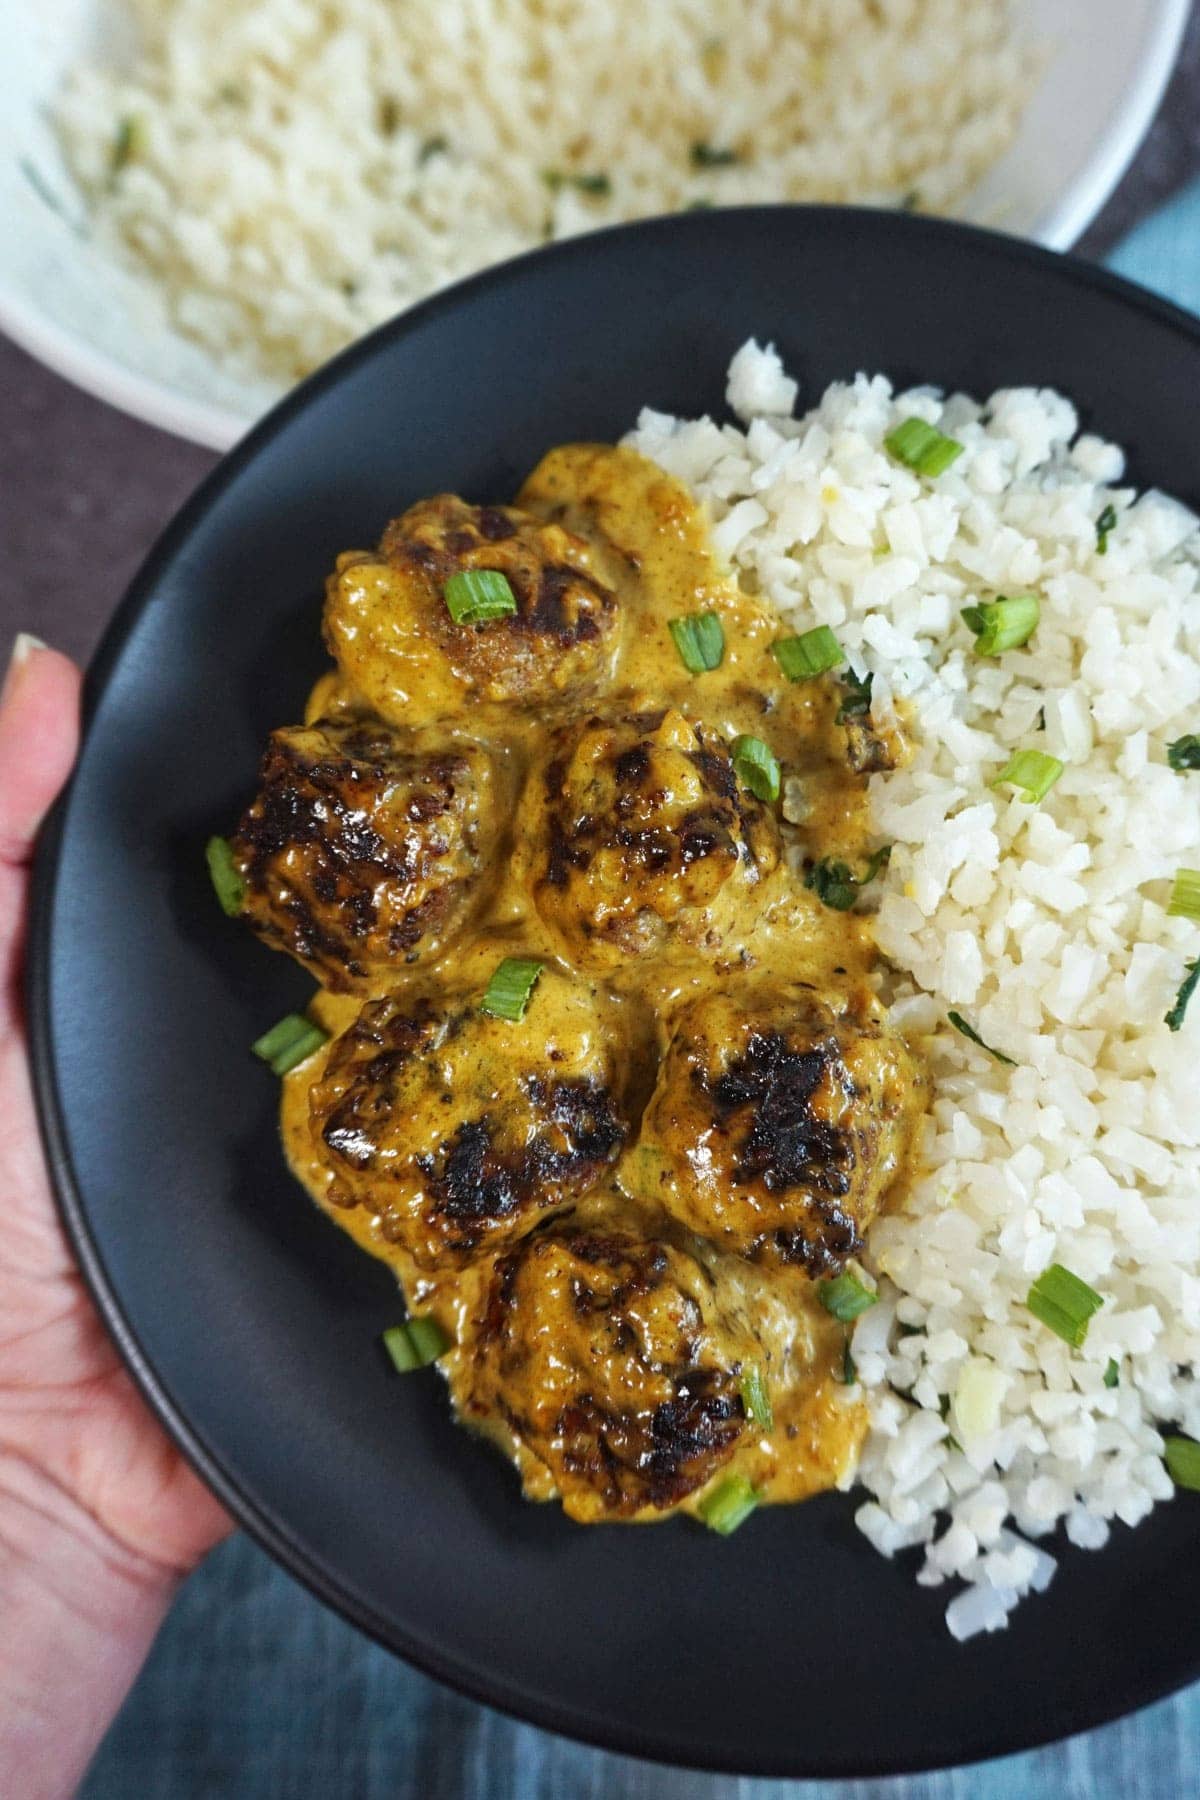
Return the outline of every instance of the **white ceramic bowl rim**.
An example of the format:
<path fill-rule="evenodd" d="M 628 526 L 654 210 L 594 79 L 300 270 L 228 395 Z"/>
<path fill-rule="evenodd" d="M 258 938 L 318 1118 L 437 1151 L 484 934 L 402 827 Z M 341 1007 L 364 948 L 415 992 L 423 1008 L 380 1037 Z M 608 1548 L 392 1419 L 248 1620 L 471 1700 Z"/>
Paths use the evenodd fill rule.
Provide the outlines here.
<path fill-rule="evenodd" d="M 159 378 L 142 373 L 46 314 L 28 291 L 0 282 L 0 330 L 33 356 L 77 386 L 133 416 L 183 438 L 219 450 L 228 449 L 255 423 L 255 415 L 189 394 Z M 1047 248 L 1064 251 L 1078 239 L 1117 185 L 1152 122 L 1175 63 L 1191 9 L 1191 0 L 1157 0 L 1153 19 L 1145 33 L 1122 90 L 1120 102 L 1107 118 L 1095 149 L 1055 201 L 1032 219 L 1027 234 Z"/>

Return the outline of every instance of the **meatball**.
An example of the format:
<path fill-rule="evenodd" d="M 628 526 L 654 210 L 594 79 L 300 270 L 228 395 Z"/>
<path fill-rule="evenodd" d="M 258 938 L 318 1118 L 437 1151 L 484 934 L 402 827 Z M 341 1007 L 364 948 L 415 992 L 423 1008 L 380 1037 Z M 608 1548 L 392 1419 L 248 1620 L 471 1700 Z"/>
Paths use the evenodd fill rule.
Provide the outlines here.
<path fill-rule="evenodd" d="M 411 734 L 399 734 L 376 722 L 344 718 L 273 732 L 260 772 L 260 790 L 231 840 L 235 863 L 244 881 L 244 914 L 267 943 L 291 953 L 331 989 L 352 991 L 445 941 L 461 923 L 473 902 L 476 879 L 491 846 L 491 764 L 484 753 L 469 745 L 433 747 Z"/>
<path fill-rule="evenodd" d="M 664 947 L 672 938 L 714 953 L 726 948 L 730 934 L 754 920 L 748 897 L 780 860 L 778 830 L 773 814 L 736 780 L 728 746 L 720 736 L 671 708 L 589 719 L 557 732 L 545 767 L 532 778 L 525 805 L 524 843 L 534 845 L 529 877 L 538 913 L 558 934 L 569 959 L 599 969 Z"/>
<path fill-rule="evenodd" d="M 480 983 L 442 998 L 393 995 L 370 1001 L 332 1048 L 309 1100 L 312 1139 L 331 1176 L 324 1198 L 332 1208 L 369 1207 L 382 1243 L 399 1247 L 428 1273 L 463 1266 L 482 1255 L 507 1248 L 545 1217 L 573 1203 L 606 1176 L 628 1133 L 616 1076 L 616 1050 L 604 1015 L 587 988 L 551 968 L 544 969 L 522 1021 L 490 1017 L 480 1010 L 487 978 L 477 957 Z M 489 969 L 500 959 L 489 952 Z"/>
<path fill-rule="evenodd" d="M 473 507 L 449 494 L 419 503 L 386 528 L 378 555 L 345 554 L 328 582 L 324 626 L 329 649 L 352 684 L 382 716 L 400 721 L 459 713 L 471 700 L 537 706 L 597 690 L 609 676 L 617 646 L 619 620 L 615 594 L 596 572 L 590 546 L 558 523 L 546 523 L 509 506 Z M 455 623 L 442 592 L 452 576 L 468 570 L 496 570 L 508 578 L 517 611 L 477 624 Z"/>
<path fill-rule="evenodd" d="M 863 1235 L 908 1149 L 916 1105 L 917 1071 L 904 1042 L 881 1026 L 865 996 L 858 1004 L 796 986 L 748 994 L 727 990 L 693 1002 L 679 1020 L 645 1116 L 637 1161 L 640 1195 L 723 1250 L 771 1263 L 796 1264 L 811 1276 L 830 1276 L 863 1247 Z"/>
<path fill-rule="evenodd" d="M 696 1259 L 665 1242 L 623 1232 L 558 1228 L 537 1234 L 497 1262 L 478 1335 L 456 1384 L 459 1410 L 468 1419 L 500 1415 L 523 1446 L 550 1469 L 568 1515 L 585 1522 L 673 1507 L 706 1483 L 750 1433 L 738 1379 L 745 1363 L 757 1360 L 758 1345 L 719 1311 L 712 1278 Z"/>

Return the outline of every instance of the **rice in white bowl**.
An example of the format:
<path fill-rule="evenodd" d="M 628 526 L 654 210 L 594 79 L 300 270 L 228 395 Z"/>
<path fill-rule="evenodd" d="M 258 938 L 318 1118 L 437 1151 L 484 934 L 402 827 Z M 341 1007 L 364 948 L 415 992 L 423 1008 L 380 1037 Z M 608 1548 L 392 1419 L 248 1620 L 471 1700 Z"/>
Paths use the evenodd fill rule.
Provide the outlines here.
<path fill-rule="evenodd" d="M 89 58 L 70 71 L 52 111 L 68 165 L 88 206 L 90 231 L 103 252 L 146 278 L 146 299 L 166 322 L 234 367 L 287 384 L 424 294 L 525 249 L 617 221 L 699 206 L 787 200 L 861 201 L 949 212 L 1008 147 L 1045 64 L 1045 52 L 1020 33 L 1014 0 L 654 0 L 608 0 L 600 7 L 559 0 L 115 0 L 111 12 L 128 27 L 129 54 Z"/>
<path fill-rule="evenodd" d="M 1200 993 L 1177 1031 L 1164 1022 L 1200 944 L 1200 925 L 1166 911 L 1174 871 L 1200 868 L 1200 775 L 1170 768 L 1166 745 L 1200 727 L 1200 532 L 1195 515 L 1167 495 L 1122 487 L 1122 449 L 1080 431 L 1072 402 L 1051 390 L 1004 389 L 985 402 L 923 388 L 896 395 L 882 375 L 834 385 L 802 419 L 791 417 L 797 390 L 773 352 L 749 343 L 732 359 L 728 396 L 745 429 L 644 411 L 628 442 L 686 481 L 709 506 L 717 540 L 742 580 L 768 597 L 796 630 L 829 625 L 855 666 L 873 671 L 876 718 L 902 699 L 914 750 L 906 767 L 870 778 L 874 825 L 893 847 L 876 918 L 892 1018 L 926 1053 L 933 1083 L 922 1172 L 904 1204 L 871 1227 L 866 1262 L 881 1296 L 855 1327 L 852 1353 L 873 1421 L 856 1478 L 869 1490 L 857 1523 L 881 1553 L 923 1545 L 922 1584 L 954 1583 L 946 1623 L 958 1638 L 1002 1626 L 1019 1597 L 1048 1585 L 1056 1563 L 1036 1542 L 1060 1525 L 1079 1548 L 1101 1548 L 1114 1521 L 1133 1527 L 1174 1490 L 1162 1458 L 1165 1429 L 1200 1435 L 1200 1145 Z M 1077 1351 L 1039 1321 L 1026 1304 L 1032 1282 L 1058 1262 L 1105 1297 Z M 979 656 L 961 609 L 1021 590 L 1038 593 L 1041 619 L 1029 643 L 993 659 Z M 925 480 L 886 453 L 883 438 L 910 414 L 931 422 L 966 448 L 945 474 Z M 1021 748 L 1039 748 L 1066 768 L 1039 805 L 989 783 Z M 953 1010 L 1014 1064 L 1001 1064 L 950 1025 Z M 1110 505 L 1118 521 L 1105 538 L 1096 525 Z"/>

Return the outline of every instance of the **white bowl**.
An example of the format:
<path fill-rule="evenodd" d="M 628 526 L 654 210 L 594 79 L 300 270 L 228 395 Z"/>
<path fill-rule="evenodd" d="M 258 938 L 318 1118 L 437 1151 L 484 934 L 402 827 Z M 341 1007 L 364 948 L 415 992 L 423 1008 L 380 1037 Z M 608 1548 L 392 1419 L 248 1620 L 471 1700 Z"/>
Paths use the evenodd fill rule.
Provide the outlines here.
<path fill-rule="evenodd" d="M 114 13 L 99 0 L 0 0 L 0 61 L 6 69 L 6 100 L 0 122 L 0 328 L 49 367 L 136 417 L 213 448 L 228 448 L 280 395 L 276 384 L 235 379 L 205 350 L 147 318 L 135 278 L 100 258 L 81 229 L 82 213 L 44 112 L 63 70 L 113 27 Z M 1021 0 L 1023 30 L 1052 49 L 1051 61 L 1012 146 L 963 205 L 960 216 L 1062 249 L 1074 242 L 1113 191 L 1152 120 L 1177 55 L 1189 10 L 1189 0 Z"/>

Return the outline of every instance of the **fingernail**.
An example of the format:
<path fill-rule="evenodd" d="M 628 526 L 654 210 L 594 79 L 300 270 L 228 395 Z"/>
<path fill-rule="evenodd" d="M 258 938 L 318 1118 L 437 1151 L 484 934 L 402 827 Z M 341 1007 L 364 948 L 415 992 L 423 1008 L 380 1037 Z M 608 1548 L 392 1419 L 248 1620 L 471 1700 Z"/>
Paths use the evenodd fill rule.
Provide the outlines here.
<path fill-rule="evenodd" d="M 19 631 L 14 640 L 0 698 L 0 704 L 9 691 L 16 675 L 27 662 L 34 651 L 47 648 L 44 642 L 33 634 Z"/>
<path fill-rule="evenodd" d="M 10 658 L 10 667 L 20 667 L 34 650 L 49 648 L 42 640 L 29 632 L 19 632 L 16 636 Z"/>

